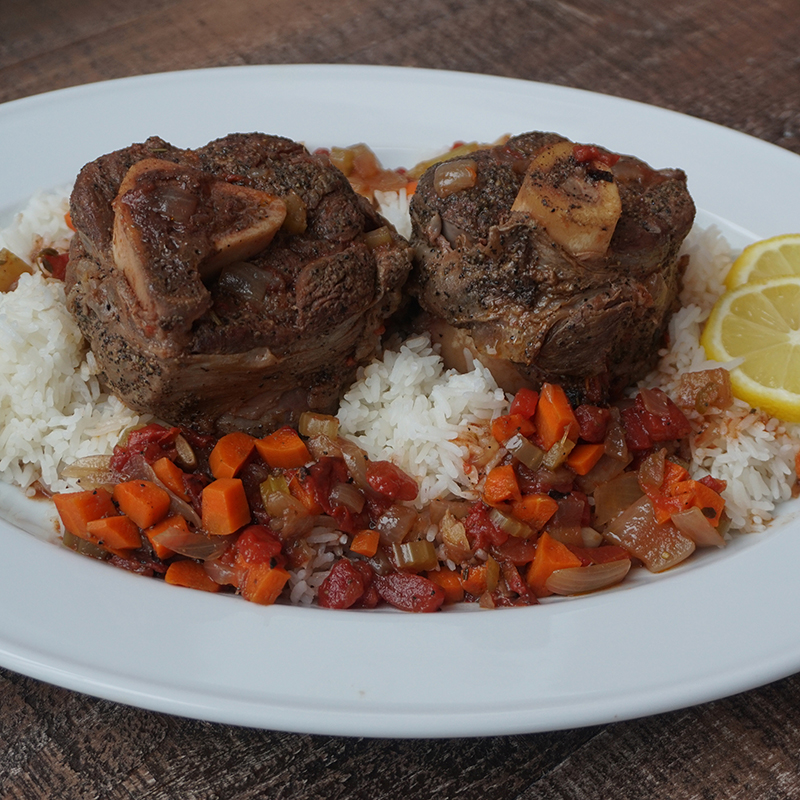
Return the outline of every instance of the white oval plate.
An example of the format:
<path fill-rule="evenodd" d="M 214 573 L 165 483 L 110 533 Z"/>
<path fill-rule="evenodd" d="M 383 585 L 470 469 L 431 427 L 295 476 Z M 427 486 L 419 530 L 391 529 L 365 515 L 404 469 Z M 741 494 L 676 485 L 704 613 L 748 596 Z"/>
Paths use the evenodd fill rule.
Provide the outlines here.
<path fill-rule="evenodd" d="M 489 612 L 458 610 L 425 616 L 385 612 L 341 612 L 281 606 L 259 607 L 236 598 L 206 595 L 138 577 L 79 556 L 44 540 L 53 531 L 48 504 L 25 501 L 7 489 L 1 496 L 3 557 L 0 563 L 0 663 L 9 669 L 78 691 L 145 708 L 212 721 L 310 733 L 399 737 L 489 735 L 548 730 L 607 722 L 666 711 L 752 688 L 800 669 L 800 620 L 788 610 L 800 607 L 800 527 L 793 502 L 768 533 L 737 538 L 725 551 L 703 553 L 685 566 L 657 577 L 640 576 L 616 590 L 536 607 Z M 800 183 L 800 158 L 786 151 L 718 126 L 660 109 L 571 89 L 485 76 L 374 67 L 282 66 L 229 68 L 148 76 L 88 85 L 0 105 L 1 162 L 0 207 L 4 222 L 35 190 L 69 184 L 86 161 L 154 134 L 182 147 L 194 147 L 232 131 L 266 131 L 304 141 L 311 147 L 368 142 L 389 166 L 410 165 L 460 140 L 493 140 L 504 134 L 546 129 L 639 156 L 656 167 L 684 167 L 703 222 L 716 221 L 734 245 L 797 229 L 796 190 Z"/>

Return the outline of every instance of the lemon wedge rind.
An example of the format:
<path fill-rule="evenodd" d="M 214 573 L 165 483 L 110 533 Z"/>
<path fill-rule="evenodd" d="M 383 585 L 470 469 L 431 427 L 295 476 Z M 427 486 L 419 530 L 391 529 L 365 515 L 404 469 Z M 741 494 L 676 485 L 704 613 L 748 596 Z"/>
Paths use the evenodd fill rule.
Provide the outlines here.
<path fill-rule="evenodd" d="M 746 247 L 732 265 L 724 282 L 727 289 L 732 289 L 749 282 L 761 281 L 786 275 L 800 275 L 800 233 L 792 233 L 761 240 Z"/>
<path fill-rule="evenodd" d="M 700 340 L 709 359 L 724 363 L 738 360 L 739 365 L 729 370 L 734 395 L 750 405 L 788 422 L 800 422 L 800 274 L 744 283 L 724 293 L 713 307 Z"/>

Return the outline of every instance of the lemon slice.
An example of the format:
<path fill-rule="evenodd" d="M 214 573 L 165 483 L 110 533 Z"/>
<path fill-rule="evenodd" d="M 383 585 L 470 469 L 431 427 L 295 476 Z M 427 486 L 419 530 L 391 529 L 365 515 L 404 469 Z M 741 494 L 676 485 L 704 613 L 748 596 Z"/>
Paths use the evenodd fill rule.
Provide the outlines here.
<path fill-rule="evenodd" d="M 742 364 L 730 371 L 733 393 L 740 399 L 781 419 L 794 422 L 800 421 L 800 275 L 747 283 L 724 293 L 713 308 L 701 338 L 701 343 L 710 359 L 724 362 L 743 358 Z"/>
<path fill-rule="evenodd" d="M 745 248 L 733 264 L 725 280 L 726 288 L 732 289 L 748 282 L 761 281 L 788 275 L 800 275 L 800 233 L 778 236 L 757 242 Z"/>

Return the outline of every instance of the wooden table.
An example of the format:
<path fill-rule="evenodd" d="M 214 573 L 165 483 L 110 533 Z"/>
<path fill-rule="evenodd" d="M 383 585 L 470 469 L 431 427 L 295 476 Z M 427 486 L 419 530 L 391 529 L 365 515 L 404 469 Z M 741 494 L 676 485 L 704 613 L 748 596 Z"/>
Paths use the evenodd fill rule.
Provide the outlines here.
<path fill-rule="evenodd" d="M 642 0 L 546 2 L 542 0 L 407 0 L 400 2 L 301 0 L 137 0 L 73 0 L 5 0 L 0 6 L 0 102 L 71 85 L 143 73 L 234 64 L 311 63 L 386 64 L 480 72 L 561 84 L 631 98 L 701 117 L 748 133 L 800 153 L 800 10 L 796 0 L 682 0 L 673 3 Z M 4 798 L 294 798 L 478 798 L 492 800 L 551 798 L 786 798 L 800 796 L 800 675 L 735 697 L 646 719 L 554 733 L 457 740 L 393 741 L 284 734 L 191 721 L 93 699 L 0 669 L 0 795 Z"/>

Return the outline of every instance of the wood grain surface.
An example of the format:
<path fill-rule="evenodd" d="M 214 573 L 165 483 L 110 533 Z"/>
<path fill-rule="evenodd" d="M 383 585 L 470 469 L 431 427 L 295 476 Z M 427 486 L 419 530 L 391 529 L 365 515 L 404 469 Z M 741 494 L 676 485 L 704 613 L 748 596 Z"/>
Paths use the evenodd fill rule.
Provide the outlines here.
<path fill-rule="evenodd" d="M 663 106 L 732 127 L 800 153 L 800 4 L 795 0 L 661 0 L 571 0 L 407 0 L 401 2 L 366 0 L 200 0 L 1 0 L 0 5 L 0 102 L 77 84 L 151 72 L 237 64 L 340 63 L 402 65 L 495 74 L 577 87 Z M 553 798 L 771 799 L 800 797 L 800 676 L 793 676 L 742 695 L 646 719 L 554 733 L 467 739 L 397 741 L 296 735 L 204 723 L 131 708 L 58 688 L 0 669 L 0 797 L 27 800 L 70 798 L 244 800 L 248 798 L 304 798 L 543 800 Z M 747 169 L 747 164 L 719 164 L 720 169 Z"/>

